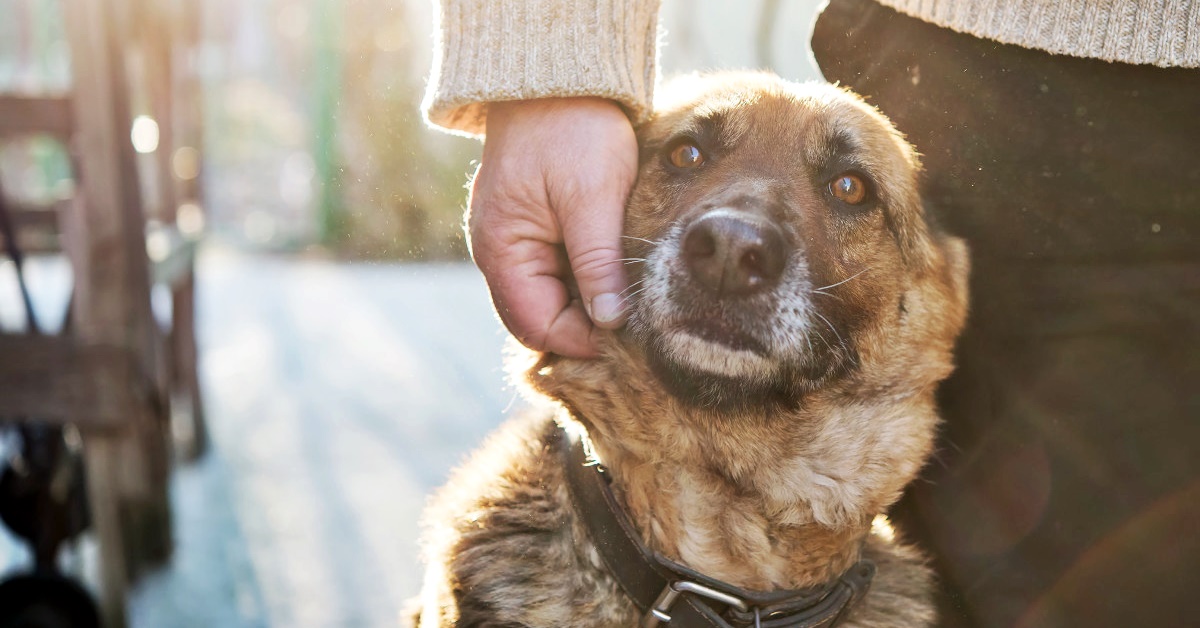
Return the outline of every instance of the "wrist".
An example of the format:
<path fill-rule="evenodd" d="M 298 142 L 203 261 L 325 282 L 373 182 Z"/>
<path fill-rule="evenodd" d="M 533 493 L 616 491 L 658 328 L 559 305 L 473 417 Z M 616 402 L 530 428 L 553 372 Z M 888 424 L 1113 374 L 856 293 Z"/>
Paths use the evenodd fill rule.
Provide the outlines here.
<path fill-rule="evenodd" d="M 597 96 L 572 96 L 568 97 L 552 97 L 518 100 L 498 101 L 487 104 L 487 127 L 507 122 L 515 117 L 532 117 L 543 118 L 548 115 L 563 113 L 575 113 L 598 112 L 608 115 L 618 113 L 628 120 L 629 118 L 623 106 L 615 100 Z"/>

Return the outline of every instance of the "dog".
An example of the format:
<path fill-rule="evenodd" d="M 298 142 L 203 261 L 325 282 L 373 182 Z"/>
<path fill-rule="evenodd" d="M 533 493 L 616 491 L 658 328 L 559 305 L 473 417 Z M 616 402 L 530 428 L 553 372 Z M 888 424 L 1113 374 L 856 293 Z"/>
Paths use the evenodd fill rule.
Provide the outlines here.
<path fill-rule="evenodd" d="M 935 622 L 930 571 L 915 550 L 896 541 L 883 515 L 926 461 L 936 430 L 935 388 L 952 370 L 952 349 L 966 319 L 968 259 L 965 243 L 935 229 L 918 195 L 919 156 L 887 119 L 854 94 L 824 83 L 794 84 L 763 73 L 728 73 L 684 78 L 660 91 L 652 118 L 638 128 L 640 165 L 625 217 L 626 250 L 633 276 L 627 328 L 605 335 L 600 359 L 586 360 L 534 353 L 522 367 L 526 384 L 558 409 L 513 420 L 492 436 L 431 503 L 425 521 L 426 577 L 419 603 L 419 626 L 923 626 Z"/>

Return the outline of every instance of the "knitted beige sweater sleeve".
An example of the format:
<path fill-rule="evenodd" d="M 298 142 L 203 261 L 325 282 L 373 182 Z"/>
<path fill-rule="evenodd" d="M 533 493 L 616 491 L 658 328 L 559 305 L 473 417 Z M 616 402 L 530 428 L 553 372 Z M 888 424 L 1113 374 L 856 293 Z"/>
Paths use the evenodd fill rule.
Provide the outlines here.
<path fill-rule="evenodd" d="M 636 123 L 650 112 L 654 86 L 659 0 L 444 0 L 440 2 L 437 51 L 423 107 L 428 122 L 465 136 L 483 134 L 488 102 L 570 96 L 599 96 L 618 101 Z"/>
<path fill-rule="evenodd" d="M 1162 67 L 1200 67 L 1200 1 L 1194 0 L 877 0 L 882 3 L 925 21 L 975 36 L 1053 53 L 1125 63 L 1154 65 Z"/>

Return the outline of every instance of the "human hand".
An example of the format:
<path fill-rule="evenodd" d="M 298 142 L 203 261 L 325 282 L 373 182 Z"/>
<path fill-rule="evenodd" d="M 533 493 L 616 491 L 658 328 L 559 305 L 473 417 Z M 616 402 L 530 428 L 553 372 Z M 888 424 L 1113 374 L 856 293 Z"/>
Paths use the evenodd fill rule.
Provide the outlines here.
<path fill-rule="evenodd" d="M 483 157 L 473 182 L 467 222 L 472 256 L 487 281 L 497 313 L 513 335 L 528 347 L 574 357 L 596 356 L 596 327 L 615 329 L 624 324 L 625 312 L 620 294 L 626 286 L 620 243 L 626 199 L 636 176 L 638 152 L 633 128 L 622 109 L 610 100 L 584 97 L 489 103 Z"/>

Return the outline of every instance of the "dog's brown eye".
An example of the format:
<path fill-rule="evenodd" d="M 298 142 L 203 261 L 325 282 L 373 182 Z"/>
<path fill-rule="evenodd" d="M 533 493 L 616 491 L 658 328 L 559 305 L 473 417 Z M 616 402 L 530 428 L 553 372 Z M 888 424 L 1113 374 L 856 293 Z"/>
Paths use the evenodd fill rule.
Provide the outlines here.
<path fill-rule="evenodd" d="M 698 147 L 690 143 L 683 143 L 673 149 L 669 155 L 669 159 L 674 166 L 680 168 L 693 168 L 701 165 L 704 161 L 704 156 Z"/>
<path fill-rule="evenodd" d="M 846 173 L 837 177 L 829 183 L 829 191 L 836 198 L 848 204 L 855 205 L 862 203 L 868 198 L 868 189 L 866 184 L 860 176 L 850 173 Z"/>

